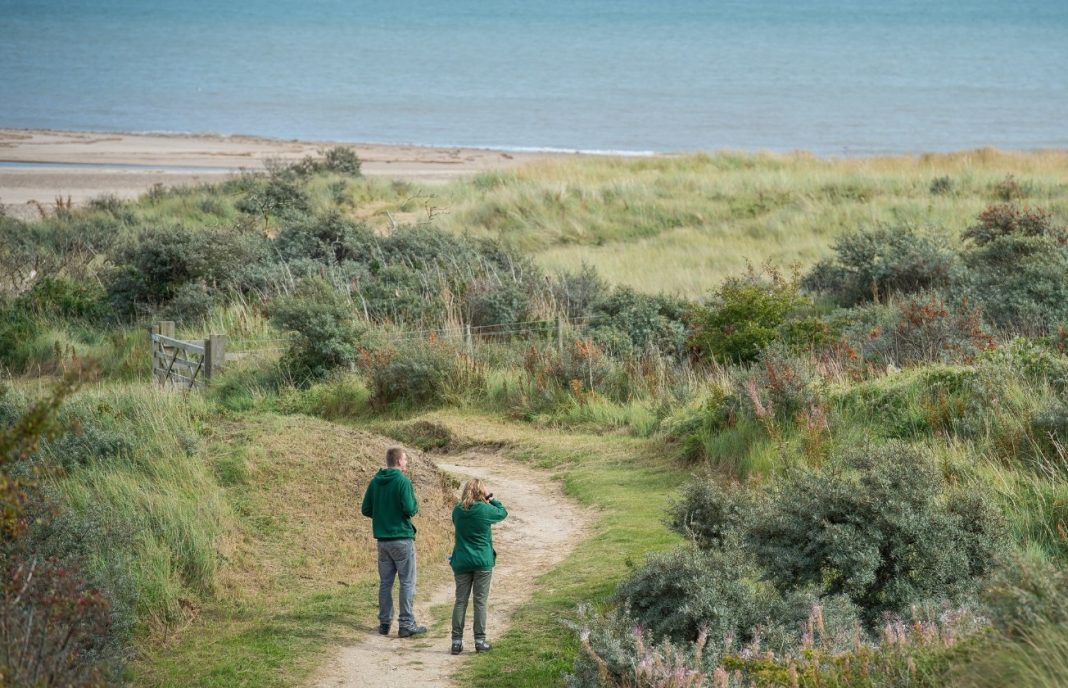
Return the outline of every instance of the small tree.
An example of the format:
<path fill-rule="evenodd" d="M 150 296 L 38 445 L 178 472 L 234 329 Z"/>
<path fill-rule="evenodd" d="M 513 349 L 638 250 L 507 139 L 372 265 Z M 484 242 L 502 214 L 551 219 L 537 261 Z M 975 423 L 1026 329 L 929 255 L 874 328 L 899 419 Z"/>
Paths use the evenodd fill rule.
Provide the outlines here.
<path fill-rule="evenodd" d="M 275 301 L 270 310 L 271 320 L 279 328 L 296 335 L 282 361 L 300 382 L 307 383 L 322 378 L 333 370 L 352 366 L 356 360 L 358 343 L 364 329 L 355 321 L 353 305 L 328 282 L 317 278 L 304 282 L 296 295 L 283 297 Z"/>
<path fill-rule="evenodd" d="M 270 229 L 270 218 L 273 216 L 308 212 L 310 204 L 307 194 L 297 186 L 279 177 L 272 177 L 264 184 L 258 185 L 243 198 L 236 203 L 237 209 L 248 214 L 261 216 L 264 221 L 264 232 L 268 233 Z"/>
<path fill-rule="evenodd" d="M 787 278 L 774 269 L 768 268 L 761 272 L 750 267 L 745 275 L 727 279 L 706 305 L 692 306 L 687 318 L 690 330 L 690 345 L 701 357 L 721 361 L 747 362 L 755 360 L 761 350 L 780 336 L 780 328 L 791 313 L 812 302 L 799 293 L 797 280 Z"/>

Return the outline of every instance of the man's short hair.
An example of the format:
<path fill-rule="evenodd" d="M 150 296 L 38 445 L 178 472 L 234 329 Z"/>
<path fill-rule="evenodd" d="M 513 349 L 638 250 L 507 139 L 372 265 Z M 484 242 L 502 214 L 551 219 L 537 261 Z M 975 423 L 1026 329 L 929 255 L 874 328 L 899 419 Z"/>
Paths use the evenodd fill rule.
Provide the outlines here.
<path fill-rule="evenodd" d="M 392 447 L 387 450 L 386 455 L 386 462 L 388 467 L 395 467 L 399 465 L 402 459 L 406 454 L 403 448 L 397 447 Z"/>

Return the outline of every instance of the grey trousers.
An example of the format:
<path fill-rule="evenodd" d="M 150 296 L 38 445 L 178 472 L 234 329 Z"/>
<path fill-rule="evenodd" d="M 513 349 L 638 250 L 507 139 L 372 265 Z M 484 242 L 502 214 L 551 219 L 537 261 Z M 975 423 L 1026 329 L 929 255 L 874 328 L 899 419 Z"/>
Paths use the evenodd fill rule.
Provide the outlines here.
<path fill-rule="evenodd" d="M 487 605 L 491 584 L 492 570 L 461 573 L 455 573 L 456 592 L 452 618 L 452 628 L 451 637 L 453 641 L 462 640 L 469 597 L 473 589 L 474 605 L 474 640 L 479 641 L 486 641 Z"/>
<path fill-rule="evenodd" d="M 413 609 L 416 580 L 416 553 L 413 539 L 396 540 L 378 541 L 378 566 L 380 579 L 379 596 L 379 621 L 381 625 L 388 626 L 392 624 L 393 610 L 392 591 L 395 577 L 399 578 L 399 626 L 402 630 L 416 626 Z"/>

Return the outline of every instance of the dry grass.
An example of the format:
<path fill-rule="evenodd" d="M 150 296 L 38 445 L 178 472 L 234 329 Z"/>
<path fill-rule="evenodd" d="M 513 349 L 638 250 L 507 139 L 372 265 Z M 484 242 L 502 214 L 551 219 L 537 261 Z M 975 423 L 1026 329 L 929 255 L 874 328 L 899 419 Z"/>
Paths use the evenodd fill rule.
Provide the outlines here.
<path fill-rule="evenodd" d="M 216 438 L 226 470 L 244 473 L 239 482 L 226 490 L 240 517 L 242 528 L 228 535 L 225 551 L 230 564 L 219 574 L 223 588 L 236 598 L 251 596 L 259 600 L 331 588 L 364 578 L 376 571 L 377 552 L 369 521 L 358 512 L 365 487 L 382 464 L 390 440 L 354 429 L 303 416 L 260 416 L 224 427 Z M 428 460 L 413 453 L 413 476 L 422 509 L 417 519 L 419 556 L 438 559 L 452 543 L 451 510 L 454 495 Z"/>
<path fill-rule="evenodd" d="M 191 623 L 147 644 L 135 669 L 136 684 L 150 686 L 287 686 L 303 684 L 315 669 L 327 649 L 353 639 L 374 626 L 377 607 L 377 552 L 369 521 L 358 510 L 368 481 L 381 466 L 387 448 L 394 444 L 386 438 L 306 416 L 248 415 L 216 424 L 207 449 L 211 465 L 233 515 L 219 541 L 223 562 L 217 575 L 216 597 L 205 602 Z M 441 562 L 452 545 L 451 509 L 454 491 L 419 452 L 410 452 L 413 478 L 422 509 L 416 519 L 418 556 L 425 562 Z M 446 566 L 424 566 L 420 572 L 420 589 L 435 585 L 447 572 Z"/>

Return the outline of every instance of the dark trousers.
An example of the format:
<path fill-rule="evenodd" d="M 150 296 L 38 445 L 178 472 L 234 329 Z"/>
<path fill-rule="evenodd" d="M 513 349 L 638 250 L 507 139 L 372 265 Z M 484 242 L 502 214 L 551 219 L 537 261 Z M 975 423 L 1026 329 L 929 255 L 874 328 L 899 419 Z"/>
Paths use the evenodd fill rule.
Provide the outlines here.
<path fill-rule="evenodd" d="M 455 573 L 456 593 L 452 617 L 452 641 L 462 640 L 469 596 L 473 593 L 474 599 L 474 637 L 476 641 L 486 641 L 487 603 L 491 585 L 492 570 Z"/>
<path fill-rule="evenodd" d="M 392 592 L 395 578 L 399 578 L 399 626 L 402 630 L 416 626 L 413 609 L 416 580 L 416 553 L 413 539 L 397 540 L 378 541 L 378 566 L 380 578 L 379 599 L 379 623 L 384 626 L 388 626 L 392 623 L 393 609 Z"/>

